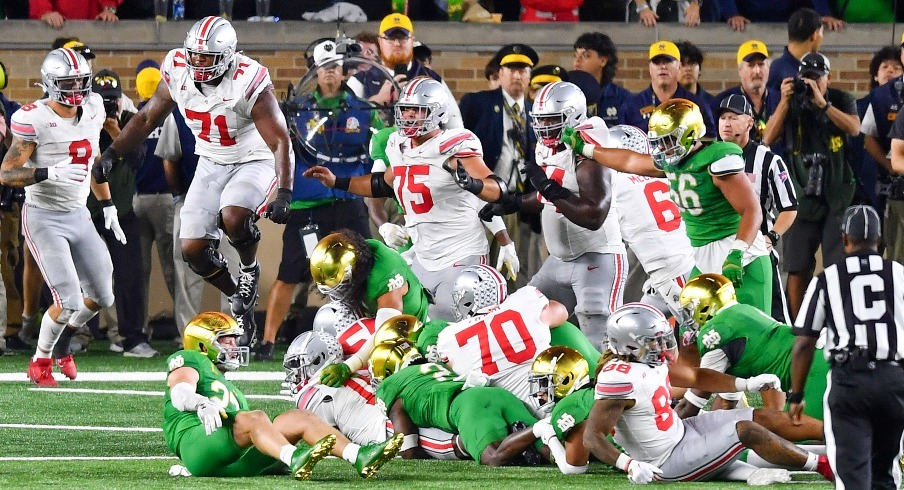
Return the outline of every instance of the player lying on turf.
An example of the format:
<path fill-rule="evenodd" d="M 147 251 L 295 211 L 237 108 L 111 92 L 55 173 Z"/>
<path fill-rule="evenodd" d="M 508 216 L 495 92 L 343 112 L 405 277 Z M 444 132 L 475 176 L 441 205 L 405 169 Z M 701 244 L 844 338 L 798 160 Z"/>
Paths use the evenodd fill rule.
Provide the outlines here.
<path fill-rule="evenodd" d="M 745 446 L 769 462 L 785 467 L 817 471 L 831 481 L 833 477 L 827 458 L 803 450 L 787 441 L 811 437 L 814 429 L 807 424 L 793 425 L 786 413 L 765 409 L 716 410 L 682 421 L 671 407 L 670 382 L 687 387 L 697 387 L 714 392 L 779 389 L 778 379 L 773 375 L 762 375 L 747 379 L 734 377 L 711 370 L 690 368 L 673 364 L 677 356 L 677 342 L 672 328 L 660 311 L 647 305 L 631 302 L 610 315 L 608 329 L 611 354 L 602 359 L 598 368 L 593 405 L 584 427 L 583 442 L 587 449 L 601 461 L 626 471 L 632 483 L 643 484 L 653 481 L 746 480 L 751 483 L 790 481 L 788 473 L 759 470 L 737 459 Z M 605 437 L 614 431 L 614 440 L 625 450 L 621 452 Z"/>
<path fill-rule="evenodd" d="M 220 313 L 202 313 L 186 326 L 183 337 L 184 348 L 168 358 L 167 388 L 165 393 L 163 432 L 167 445 L 180 459 L 189 472 L 196 476 L 253 476 L 261 474 L 281 461 L 289 466 L 294 477 L 301 480 L 308 479 L 316 462 L 331 453 L 352 463 L 362 477 L 371 477 L 399 452 L 402 440 L 398 436 L 377 444 L 362 446 L 352 443 L 308 410 L 291 410 L 280 415 L 272 423 L 265 412 L 250 410 L 245 396 L 223 374 L 248 363 L 248 348 L 236 346 L 237 338 L 244 334 L 233 318 Z"/>

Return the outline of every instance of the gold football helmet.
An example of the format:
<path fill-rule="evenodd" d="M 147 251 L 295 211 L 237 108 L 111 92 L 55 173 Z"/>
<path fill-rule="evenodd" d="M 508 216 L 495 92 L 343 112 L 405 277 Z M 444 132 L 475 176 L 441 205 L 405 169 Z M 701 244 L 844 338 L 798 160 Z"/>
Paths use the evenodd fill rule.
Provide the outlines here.
<path fill-rule="evenodd" d="M 677 165 L 681 159 L 689 153 L 695 142 L 705 135 L 706 129 L 702 113 L 697 105 L 689 100 L 677 98 L 669 100 L 659 105 L 650 116 L 649 123 L 648 137 L 651 149 L 651 155 L 657 168 L 661 168 L 665 165 Z"/>
<path fill-rule="evenodd" d="M 416 342 L 419 335 L 424 325 L 413 315 L 398 315 L 387 320 L 376 329 L 374 336 L 374 344 L 391 343 L 403 340 L 408 340 L 413 343 Z"/>
<path fill-rule="evenodd" d="M 183 335 L 183 345 L 186 350 L 193 350 L 203 353 L 213 362 L 229 371 L 234 370 L 241 366 L 247 366 L 249 359 L 249 347 L 245 346 L 226 347 L 220 344 L 219 338 L 230 336 L 239 337 L 243 335 L 244 331 L 230 315 L 217 312 L 204 312 L 194 318 L 186 325 Z"/>
<path fill-rule="evenodd" d="M 316 282 L 320 292 L 334 299 L 342 299 L 342 295 L 349 288 L 351 281 L 351 275 L 357 260 L 358 251 L 347 237 L 340 233 L 334 233 L 322 238 L 312 252 L 310 258 L 310 266 L 312 277 Z"/>
<path fill-rule="evenodd" d="M 546 412 L 551 411 L 555 403 L 576 390 L 589 383 L 589 364 L 577 350 L 563 346 L 553 346 L 539 353 L 532 364 L 529 379 L 531 394 L 540 401 L 541 405 L 540 409 Z"/>
<path fill-rule="evenodd" d="M 701 328 L 721 309 L 737 302 L 735 290 L 731 281 L 722 275 L 711 273 L 705 273 L 690 279 L 682 290 L 679 297 L 679 305 L 693 320 L 697 328 Z"/>
<path fill-rule="evenodd" d="M 400 341 L 377 344 L 371 353 L 368 362 L 368 369 L 371 376 L 372 385 L 376 388 L 382 380 L 408 366 L 411 362 L 423 358 L 414 344 L 407 340 L 398 340 Z"/>

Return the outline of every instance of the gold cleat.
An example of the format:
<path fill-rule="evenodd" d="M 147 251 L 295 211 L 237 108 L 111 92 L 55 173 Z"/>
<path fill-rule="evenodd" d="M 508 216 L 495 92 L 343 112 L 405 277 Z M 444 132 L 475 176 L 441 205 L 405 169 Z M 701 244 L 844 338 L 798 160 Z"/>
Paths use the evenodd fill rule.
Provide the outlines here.
<path fill-rule="evenodd" d="M 309 447 L 301 447 L 297 448 L 291 459 L 291 463 L 290 467 L 293 477 L 297 480 L 306 480 L 310 478 L 314 467 L 319 461 L 329 455 L 336 442 L 336 436 L 331 434 L 324 437 Z"/>
<path fill-rule="evenodd" d="M 370 478 L 376 475 L 379 469 L 397 455 L 401 448 L 405 436 L 401 433 L 396 433 L 395 435 L 384 442 L 361 447 L 354 466 L 358 471 L 359 475 L 364 478 Z"/>

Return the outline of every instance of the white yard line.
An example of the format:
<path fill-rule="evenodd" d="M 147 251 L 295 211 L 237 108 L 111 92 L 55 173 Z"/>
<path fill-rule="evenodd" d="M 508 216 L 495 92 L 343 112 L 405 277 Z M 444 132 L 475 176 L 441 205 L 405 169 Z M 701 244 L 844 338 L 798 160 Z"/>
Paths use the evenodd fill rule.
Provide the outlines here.
<path fill-rule="evenodd" d="M 114 394 L 127 395 L 150 396 L 163 396 L 164 392 L 160 391 L 125 390 L 105 389 L 69 388 L 44 388 L 34 387 L 28 389 L 29 391 L 52 392 L 72 393 L 95 394 Z M 278 395 L 256 394 L 249 394 L 244 396 L 249 399 L 279 400 L 292 401 L 289 397 Z"/>
<path fill-rule="evenodd" d="M 45 424 L 29 424 L 7 423 L 2 423 L 0 428 L 36 429 L 72 430 L 85 431 L 140 432 L 162 432 L 162 428 L 132 427 L 116 427 L 94 426 L 49 425 Z"/>
<path fill-rule="evenodd" d="M 146 460 L 170 460 L 179 459 L 174 456 L 64 456 L 60 457 L 0 457 L 0 461 L 69 461 L 74 460 L 97 461 Z"/>
<path fill-rule="evenodd" d="M 76 381 L 105 382 L 130 382 L 153 381 L 165 381 L 167 373 L 162 371 L 136 371 L 134 372 L 79 372 Z M 227 379 L 237 381 L 283 381 L 286 375 L 283 371 L 240 371 L 236 372 L 229 372 L 225 375 Z M 15 373 L 0 373 L 0 382 L 29 382 L 24 371 Z M 54 373 L 54 378 L 60 382 L 68 379 L 60 373 Z"/>

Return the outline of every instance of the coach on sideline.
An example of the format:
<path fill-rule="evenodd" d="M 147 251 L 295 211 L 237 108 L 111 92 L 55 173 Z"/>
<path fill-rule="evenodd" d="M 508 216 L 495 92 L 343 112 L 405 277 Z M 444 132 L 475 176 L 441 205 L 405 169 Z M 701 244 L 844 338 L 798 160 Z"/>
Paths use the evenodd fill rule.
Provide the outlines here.
<path fill-rule="evenodd" d="M 878 252 L 881 220 L 871 206 L 857 205 L 846 209 L 842 222 L 842 238 L 846 258 L 828 267 L 811 281 L 793 329 L 796 338 L 792 354 L 792 387 L 787 397 L 790 414 L 798 422 L 802 411 L 806 376 L 812 362 L 814 349 L 821 331 L 827 326 L 825 350 L 831 365 L 825 401 L 825 437 L 828 457 L 836 477 L 836 488 L 897 489 L 895 474 L 904 424 L 904 324 L 896 324 L 904 307 L 901 289 L 904 285 L 904 265 L 884 259 Z"/>

